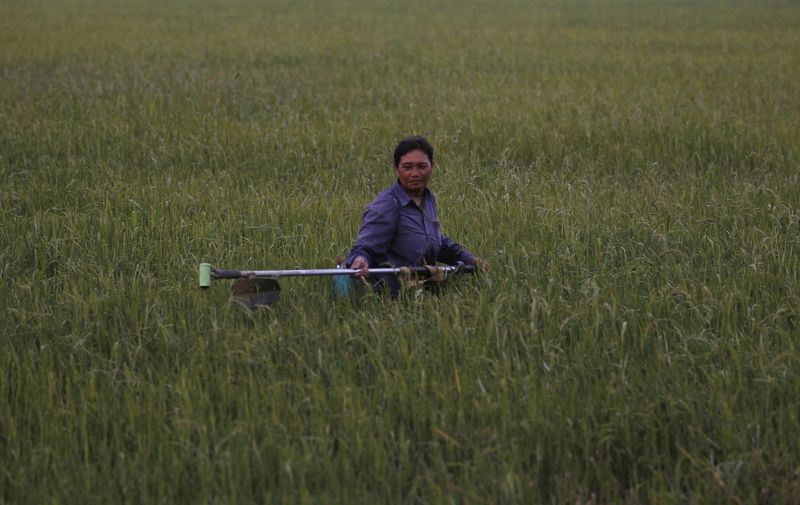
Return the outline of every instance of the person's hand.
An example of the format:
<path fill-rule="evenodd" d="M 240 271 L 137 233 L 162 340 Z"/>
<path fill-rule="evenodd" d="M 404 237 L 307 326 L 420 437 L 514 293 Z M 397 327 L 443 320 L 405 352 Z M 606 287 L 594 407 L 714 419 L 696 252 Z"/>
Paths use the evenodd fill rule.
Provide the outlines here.
<path fill-rule="evenodd" d="M 369 266 L 368 262 L 366 258 L 362 256 L 357 256 L 351 264 L 350 268 L 354 270 L 359 270 L 359 273 L 352 274 L 356 277 L 367 277 L 369 272 Z"/>
<path fill-rule="evenodd" d="M 473 258 L 473 259 L 471 264 L 475 266 L 476 268 L 477 269 L 485 271 L 489 271 L 490 270 L 490 266 L 489 262 L 483 259 L 477 257 Z"/>

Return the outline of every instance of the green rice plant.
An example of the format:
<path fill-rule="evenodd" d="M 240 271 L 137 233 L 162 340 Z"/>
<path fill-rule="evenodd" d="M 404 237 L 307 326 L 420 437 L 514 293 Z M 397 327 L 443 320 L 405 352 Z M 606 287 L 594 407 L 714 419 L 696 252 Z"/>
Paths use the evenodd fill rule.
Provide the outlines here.
<path fill-rule="evenodd" d="M 78 502 L 373 503 L 797 503 L 800 490 L 799 236 L 800 8 L 791 2 L 502 1 L 184 1 L 10 0 L 0 3 L 0 140 L 0 322 L 0 503 Z M 238 309 L 222 283 L 202 292 L 196 288 L 198 263 L 240 268 L 331 267 L 354 241 L 363 207 L 392 180 L 389 155 L 399 137 L 426 134 L 436 147 L 435 190 L 445 232 L 492 262 L 490 273 L 454 280 L 443 294 L 409 291 L 395 302 L 375 296 L 332 301 L 327 279 L 287 279 L 279 304 L 250 315 Z"/>

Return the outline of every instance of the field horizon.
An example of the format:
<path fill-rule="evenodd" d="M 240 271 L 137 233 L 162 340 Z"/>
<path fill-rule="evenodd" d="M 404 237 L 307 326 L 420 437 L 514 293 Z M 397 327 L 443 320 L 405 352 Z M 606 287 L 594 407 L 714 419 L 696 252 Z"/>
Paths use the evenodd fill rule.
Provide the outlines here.
<path fill-rule="evenodd" d="M 616 0 L 258 1 L 7 0 L 0 2 L 0 181 L 0 315 L 0 503 L 781 503 L 800 504 L 800 294 L 800 4 L 786 1 L 744 2 Z M 492 264 L 491 272 L 457 278 L 442 295 L 410 290 L 395 302 L 374 296 L 333 301 L 328 279 L 287 279 L 278 304 L 250 315 L 232 303 L 225 281 L 198 290 L 198 264 L 245 269 L 331 268 L 354 242 L 364 206 L 394 181 L 390 154 L 397 140 L 413 133 L 427 136 L 436 148 L 435 191 L 444 232 Z"/>

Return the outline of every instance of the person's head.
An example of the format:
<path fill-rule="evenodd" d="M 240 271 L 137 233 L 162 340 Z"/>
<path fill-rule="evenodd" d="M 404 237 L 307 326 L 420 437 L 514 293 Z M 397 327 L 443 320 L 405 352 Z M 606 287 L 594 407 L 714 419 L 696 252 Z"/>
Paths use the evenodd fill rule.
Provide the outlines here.
<path fill-rule="evenodd" d="M 431 177 L 433 169 L 433 146 L 423 137 L 415 136 L 402 140 L 394 150 L 394 168 L 400 184 L 406 192 L 415 197 L 421 196 Z"/>
<path fill-rule="evenodd" d="M 408 153 L 415 150 L 420 150 L 426 154 L 429 162 L 432 166 L 434 162 L 433 147 L 423 136 L 413 136 L 402 140 L 399 142 L 394 151 L 394 165 L 396 169 L 399 166 L 401 158 Z"/>

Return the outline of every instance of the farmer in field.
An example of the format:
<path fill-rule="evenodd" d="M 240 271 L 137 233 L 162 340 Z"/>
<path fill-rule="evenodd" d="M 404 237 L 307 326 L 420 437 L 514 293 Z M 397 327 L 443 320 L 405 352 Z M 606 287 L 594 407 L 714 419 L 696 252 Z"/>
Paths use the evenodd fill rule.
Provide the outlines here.
<path fill-rule="evenodd" d="M 438 220 L 436 198 L 427 187 L 434 170 L 433 146 L 424 138 L 416 136 L 404 139 L 396 147 L 394 153 L 394 169 L 397 180 L 394 185 L 380 193 L 367 207 L 364 213 L 356 241 L 346 261 L 348 267 L 361 271 L 355 276 L 368 277 L 370 267 L 388 266 L 393 267 L 434 265 L 438 262 L 454 265 L 460 262 L 486 269 L 489 265 L 443 234 Z M 377 284 L 387 283 L 392 296 L 396 296 L 399 290 L 399 283 L 394 275 L 372 280 Z"/>

